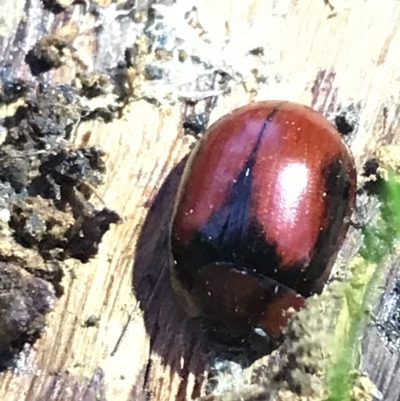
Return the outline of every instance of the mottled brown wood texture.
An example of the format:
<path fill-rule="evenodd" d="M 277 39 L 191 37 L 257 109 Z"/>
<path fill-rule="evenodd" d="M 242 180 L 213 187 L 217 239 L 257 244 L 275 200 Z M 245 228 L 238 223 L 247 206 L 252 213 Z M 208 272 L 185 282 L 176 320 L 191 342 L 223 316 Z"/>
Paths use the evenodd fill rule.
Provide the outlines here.
<path fill-rule="evenodd" d="M 179 103 L 162 107 L 141 99 L 132 100 L 119 118 L 110 123 L 92 121 L 79 123 L 74 138 L 74 144 L 98 145 L 107 151 L 107 172 L 104 185 L 97 191 L 107 205 L 125 217 L 125 223 L 112 228 L 106 235 L 96 258 L 86 265 L 72 264 L 64 280 L 65 293 L 49 316 L 47 329 L 42 338 L 26 351 L 19 370 L 2 372 L 0 376 L 0 394 L 3 401 L 82 400 L 182 401 L 202 394 L 206 375 L 204 371 L 205 357 L 185 317 L 172 300 L 168 279 L 167 225 L 182 168 L 180 162 L 189 151 L 193 138 L 184 135 L 182 128 L 183 106 Z M 211 114 L 212 121 L 235 107 L 256 99 L 284 98 L 308 104 L 332 119 L 338 107 L 359 106 L 357 133 L 350 144 L 359 168 L 379 144 L 395 143 L 399 140 L 400 2 L 396 0 L 337 0 L 329 3 L 322 0 L 219 0 L 197 0 L 198 8 L 206 7 L 205 27 L 213 41 L 220 41 L 226 37 L 236 41 L 238 49 L 254 40 L 256 46 L 264 46 L 268 61 L 261 73 L 269 78 L 254 91 L 240 83 L 233 85 L 231 93 L 220 97 Z M 93 17 L 85 13 L 86 5 L 77 2 L 60 13 L 45 10 L 41 0 L 2 0 L 0 6 L 0 64 L 10 64 L 20 78 L 32 82 L 69 83 L 75 75 L 76 64 L 70 63 L 34 78 L 23 58 L 36 42 L 72 20 L 76 22 L 79 30 L 72 42 L 89 71 L 105 70 L 110 60 L 103 50 L 110 39 L 116 52 L 115 59 L 123 59 L 124 48 L 133 43 L 128 36 L 135 26 L 130 17 L 117 17 L 117 23 L 94 29 Z M 388 351 L 373 327 L 364 337 L 364 367 L 387 400 L 398 400 L 398 351 Z M 388 269 L 387 285 L 381 291 L 389 291 L 398 271 L 398 262 Z M 87 328 L 83 323 L 91 314 L 100 318 L 97 326 Z M 241 63 L 234 54 L 231 63 Z"/>

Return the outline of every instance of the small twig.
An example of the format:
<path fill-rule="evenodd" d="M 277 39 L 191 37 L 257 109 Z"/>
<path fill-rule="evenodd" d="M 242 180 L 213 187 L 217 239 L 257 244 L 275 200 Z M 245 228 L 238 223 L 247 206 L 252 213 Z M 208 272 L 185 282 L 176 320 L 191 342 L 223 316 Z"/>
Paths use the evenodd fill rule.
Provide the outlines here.
<path fill-rule="evenodd" d="M 132 312 L 129 314 L 128 319 L 126 323 L 123 328 L 121 333 L 113 350 L 110 355 L 113 356 L 115 355 L 118 350 L 119 347 L 127 332 L 129 326 L 132 321 L 134 315 L 138 308 L 138 303 L 134 308 Z"/>

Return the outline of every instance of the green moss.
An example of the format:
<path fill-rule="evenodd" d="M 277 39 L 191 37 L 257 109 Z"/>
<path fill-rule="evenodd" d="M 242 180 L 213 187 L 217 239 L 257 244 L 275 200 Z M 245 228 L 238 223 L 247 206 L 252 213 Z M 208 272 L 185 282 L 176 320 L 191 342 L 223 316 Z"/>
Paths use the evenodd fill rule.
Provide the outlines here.
<path fill-rule="evenodd" d="M 333 343 L 333 354 L 327 370 L 327 385 L 330 396 L 328 401 L 336 401 L 353 400 L 353 389 L 359 376 L 354 373 L 360 362 L 361 351 L 361 342 L 368 315 L 368 307 L 377 295 L 377 289 L 383 275 L 381 265 L 394 250 L 400 234 L 400 183 L 399 176 L 390 171 L 387 181 L 383 181 L 379 184 L 380 189 L 377 195 L 379 202 L 379 212 L 375 218 L 362 228 L 364 239 L 358 256 L 350 264 L 349 269 L 352 274 L 351 279 L 345 285 L 341 302 L 341 307 L 337 321 Z"/>

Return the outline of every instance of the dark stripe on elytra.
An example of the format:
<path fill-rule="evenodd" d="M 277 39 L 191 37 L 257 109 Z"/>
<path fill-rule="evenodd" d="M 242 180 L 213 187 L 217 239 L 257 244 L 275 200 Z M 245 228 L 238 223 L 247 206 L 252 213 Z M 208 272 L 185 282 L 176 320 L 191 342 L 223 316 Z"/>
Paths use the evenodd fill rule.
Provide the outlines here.
<path fill-rule="evenodd" d="M 319 235 L 314 248 L 310 264 L 307 269 L 305 277 L 308 282 L 313 282 L 319 278 L 323 273 L 331 257 L 337 248 L 339 236 L 343 227 L 343 222 L 347 214 L 347 210 L 349 205 L 349 200 L 351 183 L 347 168 L 344 165 L 340 160 L 335 160 L 323 169 L 322 173 L 325 183 L 325 207 L 328 221 Z"/>
<path fill-rule="evenodd" d="M 347 170 L 339 160 L 335 160 L 324 166 L 323 165 L 321 173 L 324 178 L 324 189 L 327 194 L 324 198 L 324 207 L 327 218 L 326 224 L 320 232 L 318 238 L 310 256 L 311 261 L 307 267 L 305 261 L 300 261 L 296 264 L 279 271 L 277 275 L 277 280 L 285 284 L 305 297 L 312 295 L 316 290 L 315 285 L 318 280 L 323 274 L 331 257 L 336 249 L 339 236 L 343 226 L 343 221 L 346 215 L 349 200 L 350 184 L 350 179 Z"/>
<path fill-rule="evenodd" d="M 227 247 L 234 248 L 239 251 L 242 247 L 243 238 L 245 238 L 248 230 L 252 201 L 253 179 L 254 166 L 256 162 L 259 149 L 270 124 L 274 116 L 278 110 L 277 106 L 266 118 L 258 135 L 257 140 L 253 148 L 236 179 L 232 178 L 232 183 L 227 199 L 219 210 L 213 212 L 206 224 L 199 230 L 202 235 L 218 249 L 223 249 Z"/>
<path fill-rule="evenodd" d="M 198 271 L 201 267 L 214 262 L 227 262 L 234 263 L 239 267 L 266 274 L 275 270 L 279 264 L 279 258 L 276 253 L 276 244 L 271 245 L 266 243 L 262 227 L 255 221 L 250 219 L 251 202 L 253 179 L 253 171 L 257 158 L 257 154 L 270 124 L 283 102 L 272 110 L 270 114 L 266 117 L 253 148 L 236 179 L 231 186 L 227 199 L 219 210 L 214 211 L 203 227 L 199 228 L 189 244 L 185 244 L 172 235 L 172 248 L 178 276 L 190 287 Z"/>
<path fill-rule="evenodd" d="M 217 257 L 224 261 L 230 261 L 227 259 L 243 259 L 242 255 L 245 253 L 249 245 L 249 235 L 253 237 L 251 228 L 250 213 L 252 205 L 253 175 L 258 153 L 262 142 L 268 130 L 269 125 L 278 110 L 276 106 L 266 118 L 255 142 L 254 146 L 236 179 L 232 178 L 232 183 L 227 199 L 219 210 L 214 211 L 204 226 L 199 231 L 201 236 L 218 251 Z"/>

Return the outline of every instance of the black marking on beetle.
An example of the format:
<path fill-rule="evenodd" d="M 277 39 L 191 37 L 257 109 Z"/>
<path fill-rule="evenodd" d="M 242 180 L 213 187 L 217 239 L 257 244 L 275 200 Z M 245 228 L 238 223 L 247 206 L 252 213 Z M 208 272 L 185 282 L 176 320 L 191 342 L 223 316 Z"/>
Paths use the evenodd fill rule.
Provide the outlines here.
<path fill-rule="evenodd" d="M 349 202 L 350 185 L 350 178 L 344 165 L 341 160 L 335 160 L 322 167 L 321 173 L 324 178 L 326 195 L 324 208 L 327 220 L 320 232 L 315 245 L 311 253 L 310 262 L 306 260 L 300 260 L 290 265 L 285 265 L 284 267 L 271 272 L 269 268 L 271 262 L 276 263 L 273 259 L 264 257 L 264 263 L 269 267 L 263 271 L 258 270 L 261 274 L 265 274 L 292 289 L 304 297 L 308 297 L 313 294 L 318 293 L 322 290 L 322 286 L 318 286 L 318 281 L 324 273 L 333 255 L 336 255 L 337 247 L 337 242 L 343 227 L 343 221 L 346 215 Z"/>
<path fill-rule="evenodd" d="M 280 104 L 272 110 L 270 114 L 266 117 L 255 144 L 237 178 L 233 179 L 233 183 L 229 191 L 229 196 L 220 209 L 213 212 L 205 225 L 198 230 L 188 245 L 183 243 L 172 234 L 172 251 L 176 264 L 176 270 L 179 277 L 188 287 L 192 287 L 196 275 L 202 267 L 211 263 L 220 262 L 234 263 L 239 270 L 252 271 L 261 274 L 274 276 L 274 272 L 278 269 L 280 259 L 276 251 L 277 245 L 265 242 L 265 234 L 261 225 L 254 219 L 249 218 L 252 204 L 253 171 L 257 158 L 258 151 L 270 124 L 279 109 Z"/>
<path fill-rule="evenodd" d="M 226 248 L 237 249 L 239 252 L 243 250 L 243 242 L 249 230 L 250 212 L 252 204 L 253 173 L 259 149 L 265 135 L 268 131 L 268 126 L 279 108 L 275 108 L 266 118 L 260 131 L 256 142 L 237 178 L 232 180 L 233 183 L 229 191 L 229 195 L 228 199 L 222 206 L 220 210 L 216 211 L 212 214 L 207 222 L 199 231 L 203 237 L 204 237 L 218 249 L 224 250 Z M 223 252 L 219 257 L 226 257 Z"/>
<path fill-rule="evenodd" d="M 326 224 L 320 232 L 312 253 L 310 264 L 305 272 L 305 280 L 304 287 L 309 288 L 310 296 L 313 292 L 312 289 L 315 283 L 321 276 L 328 265 L 333 255 L 335 255 L 338 247 L 338 240 L 343 228 L 343 222 L 348 210 L 351 183 L 349 174 L 346 167 L 341 160 L 334 160 L 323 168 L 321 173 L 324 178 L 326 197 L 325 195 Z"/>
<path fill-rule="evenodd" d="M 180 241 L 176 237 L 172 236 L 172 247 L 174 258 L 176 261 L 176 270 L 180 279 L 191 289 L 195 278 L 201 269 L 208 264 L 219 262 L 232 263 L 238 269 L 254 275 L 267 276 L 276 279 L 277 275 L 276 273 L 281 262 L 281 258 L 276 251 L 277 247 L 277 243 L 270 243 L 266 242 L 261 225 L 256 220 L 252 219 L 247 227 L 247 231 L 241 236 L 231 236 L 232 242 L 226 241 L 222 242 L 211 241 L 198 231 L 189 244 L 185 244 Z"/>

